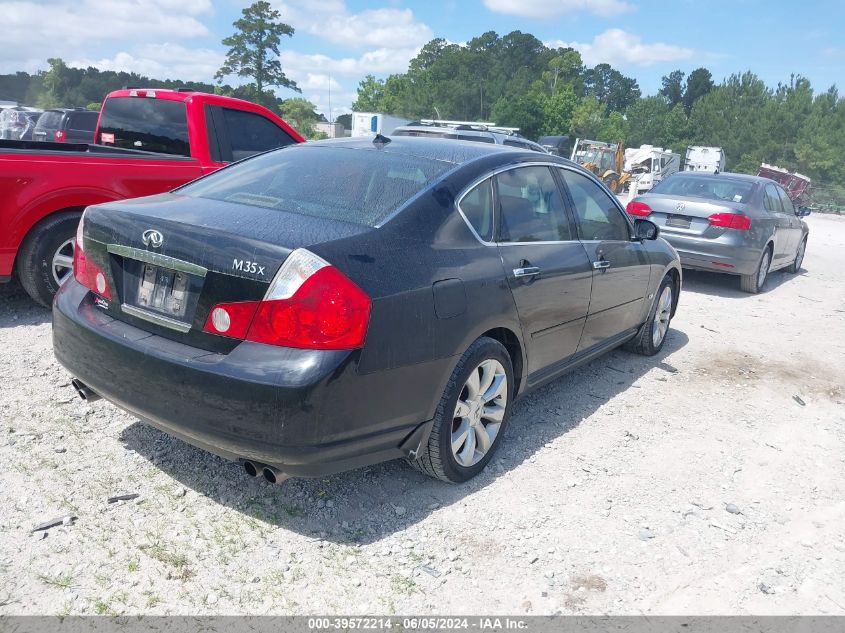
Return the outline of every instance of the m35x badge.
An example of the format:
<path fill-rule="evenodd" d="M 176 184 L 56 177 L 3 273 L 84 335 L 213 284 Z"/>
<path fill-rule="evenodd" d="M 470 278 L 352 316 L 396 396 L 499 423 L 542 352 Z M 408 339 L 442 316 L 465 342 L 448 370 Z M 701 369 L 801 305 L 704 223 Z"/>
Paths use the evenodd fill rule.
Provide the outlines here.
<path fill-rule="evenodd" d="M 153 229 L 147 229 L 142 235 L 142 240 L 144 245 L 149 246 L 153 248 L 159 248 L 163 243 L 164 238 L 162 234 L 158 231 Z"/>

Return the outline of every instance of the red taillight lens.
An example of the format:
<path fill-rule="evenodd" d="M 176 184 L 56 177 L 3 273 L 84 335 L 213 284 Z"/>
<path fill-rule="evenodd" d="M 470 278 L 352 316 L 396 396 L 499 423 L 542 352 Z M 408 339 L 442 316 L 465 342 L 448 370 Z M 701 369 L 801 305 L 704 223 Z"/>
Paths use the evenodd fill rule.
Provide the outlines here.
<path fill-rule="evenodd" d="M 637 201 L 630 201 L 626 207 L 627 213 L 633 216 L 644 217 L 650 215 L 653 211 L 650 206 L 643 202 Z"/>
<path fill-rule="evenodd" d="M 112 297 L 107 279 L 103 270 L 86 255 L 82 246 L 84 217 L 80 221 L 74 246 L 73 273 L 76 280 L 81 284 L 93 292 L 109 300 L 113 299 Z"/>
<path fill-rule="evenodd" d="M 211 309 L 204 329 L 208 332 L 265 344 L 308 349 L 353 349 L 363 346 L 370 316 L 371 300 L 360 288 L 340 271 L 306 250 L 300 249 L 291 254 L 277 274 L 263 301 L 219 304 Z"/>
<path fill-rule="evenodd" d="M 65 131 L 61 130 L 57 130 L 54 135 L 55 141 L 58 142 L 64 142 L 66 141 L 67 135 Z"/>
<path fill-rule="evenodd" d="M 751 217 L 733 213 L 717 213 L 708 217 L 708 220 L 711 225 L 716 226 L 741 230 L 749 230 L 751 226 Z"/>

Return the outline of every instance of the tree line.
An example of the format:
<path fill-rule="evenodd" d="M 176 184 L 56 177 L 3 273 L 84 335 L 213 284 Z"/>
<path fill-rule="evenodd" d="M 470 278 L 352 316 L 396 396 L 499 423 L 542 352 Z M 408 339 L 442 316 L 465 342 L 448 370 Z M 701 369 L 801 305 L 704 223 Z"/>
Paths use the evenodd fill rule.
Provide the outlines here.
<path fill-rule="evenodd" d="M 796 75 L 772 88 L 751 71 L 733 75 L 716 84 L 707 68 L 694 69 L 688 76 L 679 69 L 664 76 L 658 94 L 644 97 L 636 80 L 626 76 L 608 64 L 585 65 L 579 52 L 571 48 L 549 48 L 531 34 L 515 31 L 502 36 L 490 31 L 460 46 L 437 38 L 426 44 L 405 71 L 380 80 L 369 74 L 360 83 L 352 110 L 383 112 L 414 119 L 425 118 L 483 121 L 520 128 L 522 134 L 533 140 L 546 135 L 570 135 L 637 146 L 651 143 L 683 154 L 689 144 L 724 147 L 731 172 L 755 173 L 763 161 L 801 172 L 814 179 L 814 202 L 845 201 L 845 103 L 834 86 L 818 93 L 806 78 Z"/>

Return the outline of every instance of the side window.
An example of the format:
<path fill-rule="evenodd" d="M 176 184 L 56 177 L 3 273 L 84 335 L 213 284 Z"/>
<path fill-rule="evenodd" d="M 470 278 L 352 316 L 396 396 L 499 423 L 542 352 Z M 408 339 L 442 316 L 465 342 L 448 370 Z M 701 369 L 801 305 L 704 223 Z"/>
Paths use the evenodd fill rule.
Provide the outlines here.
<path fill-rule="evenodd" d="M 776 187 L 771 184 L 765 186 L 764 205 L 767 210 L 774 213 L 783 213 L 784 211 Z"/>
<path fill-rule="evenodd" d="M 500 212 L 500 229 L 499 242 L 569 241 L 573 239 L 560 192 L 549 168 L 544 166 L 533 166 L 513 169 L 501 173 L 496 176 L 498 197 Z"/>
<path fill-rule="evenodd" d="M 794 205 L 792 201 L 788 196 L 786 192 L 782 188 L 778 187 L 777 188 L 784 212 L 790 215 L 795 215 L 795 209 Z"/>
<path fill-rule="evenodd" d="M 244 111 L 222 108 L 223 116 L 231 145 L 232 159 L 236 161 L 264 151 L 281 147 L 294 143 L 294 139 L 282 129 L 262 115 Z"/>
<path fill-rule="evenodd" d="M 573 202 L 576 222 L 580 239 L 585 241 L 598 240 L 611 240 L 628 241 L 632 238 L 630 226 L 620 210 L 608 194 L 595 183 L 584 175 L 569 170 L 561 169 L 560 172 L 565 182 Z"/>
<path fill-rule="evenodd" d="M 487 179 L 475 187 L 462 198 L 460 208 L 464 216 L 481 239 L 486 242 L 492 241 L 494 224 L 493 219 L 493 188 L 492 179 Z"/>

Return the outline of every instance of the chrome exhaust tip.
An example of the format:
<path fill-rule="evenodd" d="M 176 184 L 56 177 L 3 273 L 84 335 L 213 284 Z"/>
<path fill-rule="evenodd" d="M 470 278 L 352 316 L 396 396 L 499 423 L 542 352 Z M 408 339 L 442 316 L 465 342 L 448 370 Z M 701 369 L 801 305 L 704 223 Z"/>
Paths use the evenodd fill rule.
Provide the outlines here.
<path fill-rule="evenodd" d="M 101 397 L 89 387 L 79 380 L 74 378 L 71 382 L 71 384 L 81 399 L 86 402 L 91 403 L 101 399 Z"/>
<path fill-rule="evenodd" d="M 262 473 L 266 481 L 273 484 L 281 483 L 290 477 L 277 469 L 270 466 L 264 466 Z"/>
<path fill-rule="evenodd" d="M 249 460 L 245 460 L 243 463 L 244 469 L 247 474 L 252 477 L 257 477 L 261 472 L 262 466 L 253 462 Z"/>

